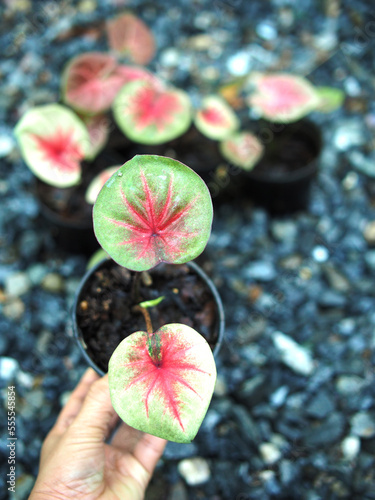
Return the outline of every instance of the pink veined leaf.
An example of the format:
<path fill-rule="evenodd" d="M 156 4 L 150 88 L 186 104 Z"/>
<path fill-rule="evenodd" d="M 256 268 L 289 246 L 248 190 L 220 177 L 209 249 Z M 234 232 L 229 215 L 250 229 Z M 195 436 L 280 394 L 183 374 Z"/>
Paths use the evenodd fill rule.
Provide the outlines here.
<path fill-rule="evenodd" d="M 116 166 L 110 167 L 101 172 L 91 181 L 86 190 L 85 199 L 88 204 L 94 204 L 100 191 L 103 186 L 108 180 L 120 167 L 120 165 Z"/>
<path fill-rule="evenodd" d="M 117 73 L 123 77 L 124 84 L 134 81 L 139 80 L 152 84 L 157 88 L 161 89 L 161 90 L 165 89 L 165 85 L 162 80 L 152 73 L 144 68 L 143 67 L 127 65 L 118 65 L 117 69 Z"/>
<path fill-rule="evenodd" d="M 167 89 L 163 86 L 153 82 L 136 80 L 123 87 L 116 98 L 113 107 L 114 115 L 116 121 L 127 137 L 136 142 L 147 144 L 159 144 L 179 136 L 187 130 L 191 122 L 191 107 L 189 98 L 183 91 L 175 89 Z"/>
<path fill-rule="evenodd" d="M 164 326 L 154 333 L 138 332 L 134 333 L 121 342 L 113 354 L 109 364 L 109 383 L 112 403 L 116 411 L 125 422 L 137 429 L 177 442 L 190 442 L 195 436 L 205 415 L 212 396 L 216 377 L 216 369 L 211 349 L 201 335 L 190 327 L 180 324 L 171 324 Z"/>
<path fill-rule="evenodd" d="M 26 163 L 36 176 L 43 181 L 56 187 L 68 187 L 76 184 L 80 181 L 81 171 L 81 161 L 89 156 L 90 150 L 90 142 L 88 130 L 83 123 L 69 108 L 56 104 L 51 104 L 30 109 L 21 119 L 15 129 L 15 134 L 20 145 L 22 153 Z"/>
<path fill-rule="evenodd" d="M 319 98 L 312 84 L 307 80 L 302 77 L 289 74 L 281 73 L 266 75 L 256 73 L 249 79 L 255 86 L 255 92 L 249 96 L 249 104 L 257 110 L 263 117 L 275 122 L 291 122 L 301 118 L 317 107 L 319 103 Z"/>
<path fill-rule="evenodd" d="M 151 61 L 155 53 L 155 43 L 153 35 L 145 23 L 141 19 L 130 13 L 125 13 L 107 22 L 107 30 L 108 42 L 111 49 L 118 53 L 128 56 L 133 63 L 144 65 Z"/>
<path fill-rule="evenodd" d="M 101 189 L 94 207 L 94 231 L 99 242 L 115 261 L 127 268 L 138 271 L 147 270 L 162 262 L 183 263 L 193 259 L 201 253 L 207 243 L 212 223 L 212 204 L 208 189 L 200 177 L 186 166 L 175 160 L 168 158 L 144 155 L 135 157 L 120 168 Z"/>
<path fill-rule="evenodd" d="M 118 92 L 125 82 L 124 76 L 118 71 L 118 67 L 116 59 L 110 55 L 98 52 L 88 52 L 76 57 L 70 61 L 64 70 L 62 79 L 63 85 L 63 97 L 65 102 L 79 112 L 84 114 L 93 115 L 102 113 L 110 108 L 114 99 Z"/>
<path fill-rule="evenodd" d="M 34 140 L 44 160 L 50 164 L 51 168 L 64 172 L 64 171 L 69 172 L 76 170 L 77 166 L 84 156 L 83 152 L 79 144 L 74 140 L 73 131 L 65 130 L 57 128 L 55 132 L 47 136 L 40 136 L 36 134 L 31 134 L 32 139 Z"/>
<path fill-rule="evenodd" d="M 204 98 L 200 109 L 196 113 L 194 120 L 195 125 L 200 132 L 210 138 L 216 140 L 221 140 L 232 134 L 239 126 L 239 121 L 233 110 L 229 105 L 222 97 L 215 95 L 211 95 Z"/>
<path fill-rule="evenodd" d="M 250 132 L 245 131 L 241 132 L 238 132 L 220 143 L 220 149 L 222 156 L 235 165 L 239 166 L 248 171 L 252 169 L 263 155 L 264 149 L 262 144 L 255 135 Z"/>

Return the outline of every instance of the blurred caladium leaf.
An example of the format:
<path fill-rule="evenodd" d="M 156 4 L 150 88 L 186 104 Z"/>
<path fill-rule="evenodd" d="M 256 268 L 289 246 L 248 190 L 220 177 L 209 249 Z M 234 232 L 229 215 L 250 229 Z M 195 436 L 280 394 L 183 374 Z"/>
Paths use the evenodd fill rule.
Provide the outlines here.
<path fill-rule="evenodd" d="M 195 114 L 194 122 L 197 128 L 201 133 L 210 138 L 216 140 L 221 140 L 229 136 L 238 128 L 240 123 L 232 108 L 227 103 L 223 98 L 215 95 L 211 95 L 202 99 L 201 107 Z"/>
<path fill-rule="evenodd" d="M 235 134 L 220 143 L 220 151 L 224 158 L 225 158 L 234 164 L 241 167 L 247 171 L 251 170 L 259 160 L 263 154 L 264 148 L 262 144 L 255 135 L 247 131 L 243 131 Z"/>
<path fill-rule="evenodd" d="M 148 82 L 142 81 L 133 81 L 123 87 L 116 97 L 113 106 L 113 111 L 115 119 L 120 128 L 127 137 L 136 142 L 146 144 L 160 144 L 173 139 L 181 135 L 189 128 L 191 121 L 191 106 L 189 97 L 185 92 L 175 89 L 163 89 Z"/>
<path fill-rule="evenodd" d="M 342 90 L 337 88 L 331 87 L 321 86 L 323 87 L 316 87 L 317 94 L 320 99 L 319 106 L 318 104 L 317 110 L 321 112 L 328 113 L 334 111 L 342 106 L 345 98 L 345 94 Z"/>
<path fill-rule="evenodd" d="M 106 183 L 101 190 L 94 206 L 93 215 L 95 235 L 103 249 L 107 251 L 116 262 L 129 269 L 136 271 L 148 270 L 162 262 L 181 264 L 196 258 L 204 249 L 210 236 L 213 213 L 211 198 L 207 186 L 195 172 L 185 165 L 173 159 L 151 155 L 138 155 L 123 165 Z"/>
<path fill-rule="evenodd" d="M 89 134 L 90 142 L 90 150 L 86 159 L 93 160 L 104 147 L 106 145 L 109 135 L 109 131 L 110 125 L 109 118 L 105 115 L 101 115 L 87 116 L 83 115 L 81 118 L 85 124 L 87 128 Z"/>
<path fill-rule="evenodd" d="M 118 70 L 117 62 L 115 58 L 107 54 L 98 52 L 89 52 L 78 56 L 71 60 L 64 70 L 62 77 L 62 93 L 64 102 L 69 105 L 77 111 L 83 114 L 93 115 L 102 113 L 108 110 L 111 106 L 116 95 L 125 82 L 122 72 Z"/>
<path fill-rule="evenodd" d="M 134 428 L 171 441 L 183 443 L 190 443 L 197 433 L 211 401 L 216 378 L 216 369 L 212 351 L 203 337 L 197 332 L 188 326 L 180 324 L 170 324 L 162 327 L 152 334 L 140 331 L 134 333 L 121 342 L 114 352 L 109 363 L 109 383 L 111 400 L 114 408 L 123 421 Z"/>
<path fill-rule="evenodd" d="M 124 85 L 132 81 L 139 80 L 153 84 L 157 87 L 160 87 L 161 89 L 165 88 L 164 82 L 154 74 L 142 67 L 130 65 L 126 65 L 122 64 L 123 65 L 118 65 L 117 69 L 117 73 L 123 77 Z"/>
<path fill-rule="evenodd" d="M 119 54 L 127 56 L 130 60 L 137 64 L 147 64 L 154 57 L 155 51 L 155 42 L 152 33 L 145 23 L 138 17 L 130 13 L 125 13 L 117 17 L 108 21 L 106 25 L 108 41 L 110 48 Z"/>
<path fill-rule="evenodd" d="M 101 172 L 95 177 L 92 180 L 88 186 L 85 195 L 85 199 L 88 204 L 94 204 L 100 191 L 109 178 L 120 168 L 120 165 L 116 166 L 110 167 Z"/>
<path fill-rule="evenodd" d="M 50 104 L 33 108 L 26 112 L 15 127 L 15 134 L 21 149 L 22 155 L 27 165 L 39 179 L 56 187 L 68 187 L 79 183 L 81 178 L 81 160 L 89 155 L 90 149 L 89 133 L 83 123 L 74 112 L 64 106 L 56 104 Z"/>
<path fill-rule="evenodd" d="M 284 73 L 267 74 L 255 73 L 249 77 L 249 83 L 255 87 L 255 91 L 249 95 L 248 100 L 249 105 L 253 108 L 263 117 L 271 121 L 276 122 L 286 123 L 295 121 L 305 116 L 319 105 L 319 97 L 314 87 L 309 81 L 302 77 Z"/>

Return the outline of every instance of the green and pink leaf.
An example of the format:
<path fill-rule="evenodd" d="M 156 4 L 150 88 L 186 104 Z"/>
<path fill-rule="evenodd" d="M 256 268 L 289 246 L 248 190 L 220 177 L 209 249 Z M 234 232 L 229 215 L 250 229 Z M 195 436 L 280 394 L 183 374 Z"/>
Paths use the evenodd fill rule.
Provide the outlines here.
<path fill-rule="evenodd" d="M 134 333 L 121 342 L 114 352 L 109 363 L 109 383 L 111 400 L 114 408 L 123 421 L 134 428 L 168 440 L 183 443 L 189 443 L 194 439 L 206 413 L 213 394 L 216 378 L 216 369 L 212 351 L 203 337 L 197 332 L 188 326 L 180 324 L 170 324 L 162 327 L 153 334 L 140 331 Z"/>
<path fill-rule="evenodd" d="M 152 268 L 162 262 L 181 264 L 196 258 L 204 249 L 210 235 L 213 215 L 212 202 L 207 186 L 195 172 L 185 165 L 173 159 L 151 155 L 140 155 L 127 162 L 108 180 L 99 193 L 93 210 L 94 230 L 100 245 L 118 264 L 135 271 L 144 271 Z"/>
<path fill-rule="evenodd" d="M 87 128 L 89 134 L 90 142 L 90 151 L 86 158 L 89 160 L 93 160 L 105 146 L 108 140 L 110 127 L 110 123 L 109 119 L 107 115 L 103 114 L 104 115 L 99 115 L 89 116 L 85 115 L 81 116 L 82 121 L 84 122 Z"/>
<path fill-rule="evenodd" d="M 262 144 L 255 135 L 247 131 L 241 131 L 221 142 L 219 146 L 222 156 L 235 165 L 243 168 L 244 170 L 249 171 L 254 167 L 262 156 L 264 151 L 264 148 Z"/>
<path fill-rule="evenodd" d="M 223 98 L 215 95 L 210 95 L 202 99 L 201 108 L 196 113 L 194 119 L 195 125 L 200 132 L 211 139 L 218 140 L 224 139 L 238 129 L 240 122 L 233 110 Z"/>
<path fill-rule="evenodd" d="M 167 89 L 146 81 L 136 80 L 125 85 L 118 94 L 113 105 L 113 111 L 115 119 L 120 128 L 127 137 L 136 142 L 146 144 L 160 144 L 173 139 L 183 134 L 189 127 L 191 123 L 191 106 L 189 96 L 184 92 L 173 88 Z"/>
<path fill-rule="evenodd" d="M 68 64 L 64 70 L 62 78 L 62 93 L 64 102 L 80 113 L 90 115 L 100 114 L 108 110 L 111 106 L 115 97 L 122 86 L 126 83 L 121 69 L 119 72 L 116 59 L 108 54 L 97 52 L 87 52 L 72 59 Z"/>
<path fill-rule="evenodd" d="M 319 105 L 319 97 L 313 85 L 305 78 L 285 73 L 277 73 L 271 74 L 253 73 L 249 79 L 249 83 L 254 86 L 255 90 L 249 95 L 248 100 L 249 105 L 255 109 L 262 117 L 274 122 L 279 122 L 286 123 L 295 121 L 305 116 Z"/>
<path fill-rule="evenodd" d="M 143 65 L 149 63 L 155 54 L 155 41 L 152 33 L 145 23 L 139 18 L 133 14 L 129 13 L 125 13 L 117 17 L 108 21 L 106 25 L 108 41 L 110 48 L 118 54 L 127 56 L 134 63 Z"/>
<path fill-rule="evenodd" d="M 15 127 L 15 134 L 19 144 L 23 158 L 28 166 L 37 177 L 48 184 L 61 188 L 72 186 L 79 183 L 81 178 L 81 161 L 89 156 L 91 147 L 88 131 L 84 124 L 73 111 L 59 104 L 50 104 L 33 108 L 26 112 Z"/>
<path fill-rule="evenodd" d="M 320 102 L 317 108 L 317 110 L 324 113 L 328 113 L 334 111 L 342 106 L 345 99 L 345 93 L 340 89 L 332 87 L 323 86 L 321 87 L 317 87 L 316 89 Z"/>
<path fill-rule="evenodd" d="M 108 180 L 120 167 L 120 165 L 116 166 L 110 167 L 101 172 L 96 176 L 92 180 L 88 186 L 85 195 L 85 199 L 88 204 L 94 204 L 100 191 L 104 185 Z"/>

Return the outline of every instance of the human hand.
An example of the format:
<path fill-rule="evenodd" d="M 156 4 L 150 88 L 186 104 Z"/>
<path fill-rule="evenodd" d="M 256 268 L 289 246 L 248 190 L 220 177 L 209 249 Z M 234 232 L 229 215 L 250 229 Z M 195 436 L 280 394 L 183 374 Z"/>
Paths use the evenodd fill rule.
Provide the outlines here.
<path fill-rule="evenodd" d="M 122 423 L 109 445 L 104 442 L 119 419 L 113 408 L 110 399 L 107 375 L 101 378 L 90 368 L 86 372 L 57 419 L 56 423 L 46 438 L 42 448 L 39 473 L 29 500 L 57 499 L 62 500 L 73 498 L 80 500 L 135 500 L 142 499 L 146 488 L 157 462 L 161 456 L 166 444 L 165 440 L 140 432 Z"/>

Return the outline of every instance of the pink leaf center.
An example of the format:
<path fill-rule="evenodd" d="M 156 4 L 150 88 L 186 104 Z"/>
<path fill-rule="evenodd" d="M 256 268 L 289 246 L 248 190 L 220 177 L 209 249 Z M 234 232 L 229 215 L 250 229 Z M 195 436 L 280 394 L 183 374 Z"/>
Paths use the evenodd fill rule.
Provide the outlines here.
<path fill-rule="evenodd" d="M 175 258 L 181 253 L 181 244 L 184 239 L 195 235 L 195 233 L 185 229 L 185 218 L 196 201 L 197 197 L 183 207 L 178 209 L 173 206 L 172 198 L 173 194 L 173 177 L 170 178 L 167 193 L 165 200 L 161 200 L 151 190 L 145 177 L 143 172 L 141 172 L 141 179 L 144 195 L 144 199 L 139 199 L 139 206 L 133 206 L 122 191 L 122 199 L 125 206 L 130 214 L 131 218 L 128 222 L 109 219 L 110 221 L 119 226 L 123 227 L 131 232 L 131 236 L 118 244 L 123 245 L 135 245 L 138 251 L 138 260 L 148 255 L 155 255 L 162 261 Z"/>
<path fill-rule="evenodd" d="M 35 134 L 31 135 L 43 156 L 44 160 L 49 162 L 52 168 L 55 168 L 63 172 L 69 173 L 73 171 L 77 168 L 77 164 L 84 156 L 80 146 L 75 141 L 72 131 L 66 130 L 65 131 L 60 128 L 58 128 L 54 134 L 47 137 L 43 137 Z"/>
<path fill-rule="evenodd" d="M 194 348 L 194 346 L 183 348 L 179 342 L 161 342 L 160 335 L 156 333 L 151 335 L 145 346 L 143 341 L 136 348 L 133 360 L 123 365 L 133 368 L 133 377 L 131 382 L 124 387 L 124 392 L 134 385 L 138 385 L 144 402 L 147 418 L 149 415 L 149 405 L 152 398 L 160 399 L 166 412 L 168 411 L 173 418 L 177 420 L 180 427 L 184 432 L 184 427 L 181 418 L 181 412 L 182 402 L 179 396 L 181 392 L 181 386 L 187 390 L 193 392 L 200 400 L 201 397 L 189 381 L 189 372 L 197 372 L 203 374 L 208 374 L 193 364 L 193 363 L 186 360 L 186 352 Z M 150 344 L 156 345 L 150 349 Z"/>
<path fill-rule="evenodd" d="M 291 78 L 278 76 L 279 77 L 266 77 L 261 80 L 259 87 L 261 94 L 256 100 L 256 104 L 269 110 L 269 112 L 278 114 L 287 111 L 291 109 L 298 108 L 306 104 L 311 98 L 310 94 L 302 87 L 302 85 L 292 80 Z"/>
<path fill-rule="evenodd" d="M 160 92 L 153 88 L 149 87 L 145 87 L 140 90 L 134 98 L 130 111 L 133 115 L 136 123 L 136 127 L 141 130 L 151 125 L 155 125 L 158 130 L 163 130 L 168 124 L 172 122 L 176 114 L 181 110 L 181 106 L 176 96 L 164 92 Z"/>
<path fill-rule="evenodd" d="M 216 126 L 224 126 L 227 124 L 227 120 L 224 114 L 219 110 L 215 108 L 211 107 L 212 108 L 207 108 L 200 112 L 203 119 L 211 125 Z"/>

